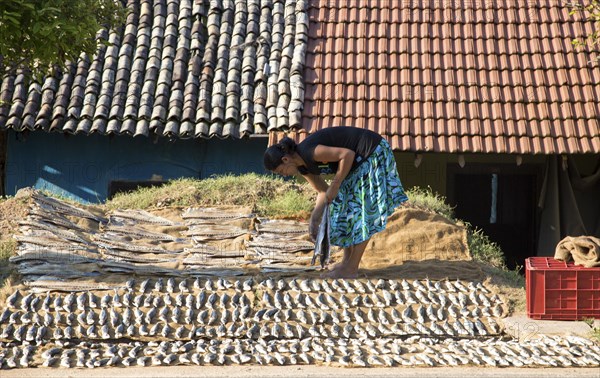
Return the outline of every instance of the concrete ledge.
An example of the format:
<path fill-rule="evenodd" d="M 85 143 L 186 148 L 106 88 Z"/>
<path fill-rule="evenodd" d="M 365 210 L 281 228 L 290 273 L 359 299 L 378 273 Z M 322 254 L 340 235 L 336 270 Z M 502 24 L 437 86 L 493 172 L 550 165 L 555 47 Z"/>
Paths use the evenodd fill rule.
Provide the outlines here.
<path fill-rule="evenodd" d="M 556 335 L 563 336 L 572 335 L 589 338 L 592 330 L 589 325 L 582 321 L 568 321 L 546 320 L 537 320 L 531 319 L 524 315 L 517 315 L 501 319 L 505 327 L 504 332 L 520 341 L 538 338 L 544 335 Z"/>
<path fill-rule="evenodd" d="M 199 377 L 208 378 L 291 378 L 295 377 L 310 378 L 334 377 L 339 378 L 441 378 L 470 377 L 503 378 L 507 377 L 516 378 L 581 378 L 598 378 L 598 368 L 497 368 L 475 367 L 439 367 L 431 368 L 427 367 L 415 368 L 400 367 L 388 368 L 339 368 L 320 366 L 194 366 L 154 367 L 144 367 L 81 369 L 40 368 L 3 370 L 1 374 L 3 378 L 103 378 L 107 377 L 130 378 L 195 378 Z"/>

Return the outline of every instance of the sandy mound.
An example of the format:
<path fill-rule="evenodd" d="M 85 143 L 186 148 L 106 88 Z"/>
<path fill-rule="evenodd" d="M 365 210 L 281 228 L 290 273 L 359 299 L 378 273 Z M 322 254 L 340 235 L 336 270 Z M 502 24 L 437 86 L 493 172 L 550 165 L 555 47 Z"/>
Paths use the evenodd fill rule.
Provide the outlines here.
<path fill-rule="evenodd" d="M 361 262 L 359 274 L 371 277 L 417 279 L 429 278 L 433 280 L 446 279 L 482 280 L 485 276 L 479 265 L 472 261 L 467 242 L 467 231 L 465 227 L 456 224 L 438 214 L 415 208 L 404 207 L 398 209 L 388 220 L 387 228 L 373 237 L 369 243 Z M 332 262 L 340 261 L 342 254 L 341 250 L 333 253 Z"/>
<path fill-rule="evenodd" d="M 466 229 L 448 220 L 441 215 L 413 208 L 399 208 L 388 220 L 388 224 L 385 230 L 375 235 L 368 244 L 363 260 L 364 268 L 379 268 L 414 260 L 418 261 L 436 259 L 453 261 L 458 260 L 471 260 L 467 244 L 467 236 Z"/>
<path fill-rule="evenodd" d="M 10 239 L 16 231 L 18 227 L 18 222 L 26 218 L 29 208 L 29 204 L 31 200 L 30 196 L 25 192 L 21 193 L 17 193 L 17 196 L 8 199 L 4 201 L 0 202 L 0 239 Z"/>

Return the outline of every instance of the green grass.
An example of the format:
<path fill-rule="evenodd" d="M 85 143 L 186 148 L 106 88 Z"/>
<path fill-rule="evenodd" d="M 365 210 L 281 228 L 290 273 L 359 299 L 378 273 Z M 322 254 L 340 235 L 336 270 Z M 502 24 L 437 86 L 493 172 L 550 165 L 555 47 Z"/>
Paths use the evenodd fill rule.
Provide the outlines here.
<path fill-rule="evenodd" d="M 8 259 L 15 254 L 17 244 L 16 240 L 12 239 L 6 239 L 4 240 L 0 240 L 0 267 L 8 266 Z"/>
<path fill-rule="evenodd" d="M 9 263 L 9 257 L 10 257 L 16 254 L 17 242 L 13 239 L 5 239 L 0 241 L 0 289 L 9 284 L 9 277 L 13 274 L 14 270 L 12 268 Z"/>
<path fill-rule="evenodd" d="M 406 193 L 409 199 L 409 204 L 412 206 L 434 212 L 450 220 L 455 221 L 453 208 L 447 203 L 445 197 L 433 192 L 431 188 L 414 187 L 406 191 Z"/>
<path fill-rule="evenodd" d="M 312 202 L 305 193 L 297 191 L 290 191 L 277 195 L 270 199 L 267 198 L 259 200 L 257 204 L 257 212 L 264 216 L 272 218 L 277 217 L 283 218 L 308 219 L 313 206 Z"/>
<path fill-rule="evenodd" d="M 201 180 L 193 179 L 184 179 L 174 180 L 161 187 L 147 188 L 142 188 L 134 192 L 119 194 L 105 204 L 108 209 L 125 208 L 145 209 L 164 206 L 238 206 L 251 207 L 258 215 L 274 217 L 305 218 L 311 210 L 314 194 L 307 184 L 300 184 L 273 176 L 253 174 L 245 174 L 240 176 L 230 175 L 217 176 Z"/>
<path fill-rule="evenodd" d="M 584 318 L 583 321 L 591 327 L 591 337 L 596 339 L 599 343 L 600 341 L 600 327 L 594 327 L 594 321 L 596 321 L 592 318 Z"/>

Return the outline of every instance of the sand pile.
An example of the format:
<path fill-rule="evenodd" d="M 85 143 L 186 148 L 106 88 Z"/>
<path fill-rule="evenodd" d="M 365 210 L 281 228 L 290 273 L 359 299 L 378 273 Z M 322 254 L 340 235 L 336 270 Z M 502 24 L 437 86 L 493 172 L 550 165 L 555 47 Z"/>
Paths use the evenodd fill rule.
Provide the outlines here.
<path fill-rule="evenodd" d="M 369 277 L 377 277 L 421 279 L 427 277 L 431 279 L 457 278 L 469 280 L 477 280 L 482 279 L 483 273 L 477 264 L 473 262 L 468 248 L 466 228 L 452 222 L 440 215 L 415 208 L 403 207 L 396 210 L 389 219 L 385 230 L 377 234 L 370 240 L 360 265 L 361 273 Z M 341 250 L 336 250 L 331 261 L 340 261 L 342 254 Z"/>

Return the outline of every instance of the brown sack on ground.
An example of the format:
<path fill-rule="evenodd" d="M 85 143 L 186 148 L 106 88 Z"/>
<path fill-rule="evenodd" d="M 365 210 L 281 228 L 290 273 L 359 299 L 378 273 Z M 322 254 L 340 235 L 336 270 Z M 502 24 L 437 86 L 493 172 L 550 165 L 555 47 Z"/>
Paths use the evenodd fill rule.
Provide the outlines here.
<path fill-rule="evenodd" d="M 575 265 L 578 265 L 586 267 L 593 267 L 600 266 L 600 239 L 592 236 L 581 236 L 577 237 L 566 237 L 557 244 L 554 259 L 566 262 L 573 260 Z"/>
<path fill-rule="evenodd" d="M 448 220 L 441 215 L 411 207 L 400 207 L 388 219 L 386 230 L 374 235 L 368 244 L 360 264 L 361 269 L 374 270 L 397 267 L 408 261 L 427 261 L 432 264 L 436 261 L 472 261 L 469 250 L 468 251 L 466 229 Z M 341 253 L 337 253 L 332 261 L 336 262 L 341 260 Z"/>

